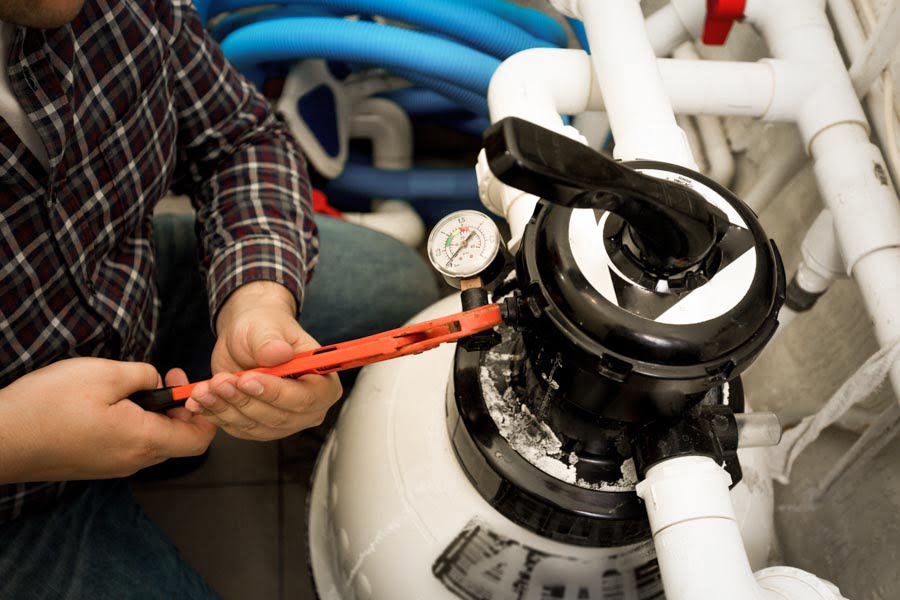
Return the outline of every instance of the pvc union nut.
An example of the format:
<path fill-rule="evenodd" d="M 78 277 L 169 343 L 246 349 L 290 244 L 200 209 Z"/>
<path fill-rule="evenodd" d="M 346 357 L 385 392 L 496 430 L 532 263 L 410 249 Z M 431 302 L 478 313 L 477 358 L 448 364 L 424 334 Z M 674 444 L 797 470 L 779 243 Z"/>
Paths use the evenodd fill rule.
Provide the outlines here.
<path fill-rule="evenodd" d="M 697 456 L 683 456 L 664 461 L 651 467 L 643 480 L 635 488 L 637 495 L 646 503 L 649 517 L 654 534 L 674 524 L 692 519 L 711 518 L 721 518 L 735 520 L 734 510 L 729 492 L 731 478 L 725 470 L 710 458 Z"/>
<path fill-rule="evenodd" d="M 761 588 L 783 597 L 791 598 L 793 600 L 847 600 L 835 585 L 812 574 L 796 568 L 783 566 L 775 566 L 757 571 L 754 576 Z"/>

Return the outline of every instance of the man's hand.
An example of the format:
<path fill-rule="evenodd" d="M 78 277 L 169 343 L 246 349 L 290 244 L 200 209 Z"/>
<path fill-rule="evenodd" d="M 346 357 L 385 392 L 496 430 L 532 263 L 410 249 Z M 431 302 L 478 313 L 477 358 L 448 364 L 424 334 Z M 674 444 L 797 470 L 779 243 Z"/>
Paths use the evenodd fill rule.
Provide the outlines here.
<path fill-rule="evenodd" d="M 256 281 L 241 286 L 228 298 L 217 318 L 218 339 L 212 355 L 212 368 L 215 375 L 209 382 L 197 385 L 185 405 L 187 409 L 201 414 L 233 436 L 246 439 L 274 440 L 322 423 L 328 410 L 341 395 L 342 389 L 337 375 L 309 375 L 296 379 L 285 379 L 257 373 L 246 374 L 238 378 L 230 373 L 262 366 L 274 366 L 290 360 L 296 353 L 320 346 L 301 327 L 295 318 L 296 308 L 293 297 L 287 289 L 274 282 Z"/>
<path fill-rule="evenodd" d="M 169 458 L 202 454 L 213 438 L 216 430 L 213 425 L 181 408 L 171 410 L 165 415 L 147 412 L 125 398 L 135 391 L 158 387 L 161 382 L 156 370 L 150 364 L 120 362 L 94 358 L 76 358 L 58 362 L 24 376 L 0 391 L 0 482 L 90 479 L 125 476 Z M 188 382 L 181 370 L 172 370 L 167 377 L 167 385 L 178 385 Z"/>

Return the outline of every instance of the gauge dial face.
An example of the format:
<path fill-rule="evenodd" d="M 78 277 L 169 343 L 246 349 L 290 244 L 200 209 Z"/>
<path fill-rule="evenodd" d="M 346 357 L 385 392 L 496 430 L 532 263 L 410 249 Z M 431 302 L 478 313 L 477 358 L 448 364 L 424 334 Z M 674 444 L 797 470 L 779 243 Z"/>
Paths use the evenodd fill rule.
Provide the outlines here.
<path fill-rule="evenodd" d="M 441 220 L 432 231 L 428 240 L 429 257 L 436 270 L 448 277 L 462 279 L 476 276 L 489 266 L 497 255 L 500 247 L 499 231 L 493 221 L 486 215 L 477 211 L 465 210 L 452 213 Z"/>

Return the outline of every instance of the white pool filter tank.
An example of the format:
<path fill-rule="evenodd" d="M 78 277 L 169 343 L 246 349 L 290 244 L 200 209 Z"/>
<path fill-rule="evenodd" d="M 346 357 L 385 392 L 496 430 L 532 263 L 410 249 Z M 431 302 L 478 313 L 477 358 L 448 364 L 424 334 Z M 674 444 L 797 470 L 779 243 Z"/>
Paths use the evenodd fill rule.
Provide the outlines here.
<path fill-rule="evenodd" d="M 442 300 L 413 319 L 428 320 L 486 303 L 488 283 L 506 318 L 499 328 L 428 352 L 370 366 L 362 372 L 316 465 L 308 509 L 311 572 L 321 599 L 648 600 L 666 597 L 646 511 L 633 489 L 651 467 L 671 458 L 694 455 L 713 457 L 737 484 L 730 490 L 737 521 L 753 571 L 766 567 L 775 547 L 772 486 L 762 449 L 737 448 L 746 411 L 739 377 L 772 335 L 785 289 L 780 258 L 749 209 L 720 186 L 685 169 L 661 163 L 619 164 L 535 125 L 510 118 L 492 127 L 485 140 L 491 169 L 504 182 L 544 198 L 522 238 L 511 274 L 495 267 L 504 262 L 489 221 L 474 214 L 456 214 L 439 224 L 429 246 L 432 260 L 447 279 L 461 280 L 462 294 Z"/>

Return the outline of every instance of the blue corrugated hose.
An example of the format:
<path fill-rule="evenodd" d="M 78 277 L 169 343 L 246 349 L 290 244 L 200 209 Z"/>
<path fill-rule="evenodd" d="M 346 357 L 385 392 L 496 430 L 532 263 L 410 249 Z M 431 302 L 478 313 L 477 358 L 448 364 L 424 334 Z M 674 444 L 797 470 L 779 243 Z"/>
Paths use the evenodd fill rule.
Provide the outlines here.
<path fill-rule="evenodd" d="M 451 0 L 442 4 L 452 4 L 458 7 L 470 7 L 491 13 L 516 26 L 537 38 L 559 47 L 566 47 L 568 43 L 567 35 L 563 27 L 551 17 L 537 10 L 518 6 L 505 0 Z M 204 22 L 219 14 L 262 4 L 261 0 L 194 0 L 194 5 Z M 422 0 L 395 0 L 398 9 L 402 10 L 418 4 Z M 281 2 L 278 4 L 293 4 L 293 2 Z"/>
<path fill-rule="evenodd" d="M 376 15 L 406 23 L 432 33 L 442 35 L 500 59 L 504 59 L 517 52 L 534 47 L 552 47 L 551 43 L 536 37 L 506 20 L 479 6 L 443 0 L 301 0 L 288 3 L 287 9 L 311 10 L 330 13 L 336 16 L 352 14 Z M 233 10 L 240 7 L 250 7 L 258 5 L 261 0 L 228 0 L 228 9 Z M 254 19 L 253 15 L 244 18 L 249 21 L 286 16 L 275 14 L 266 17 L 263 13 L 253 13 L 261 16 Z M 218 11 L 221 1 L 210 6 L 212 11 Z"/>
<path fill-rule="evenodd" d="M 311 57 L 357 63 L 378 65 L 391 70 L 402 70 L 411 74 L 419 74 L 427 78 L 436 78 L 486 97 L 490 77 L 499 65 L 498 60 L 465 46 L 422 33 L 388 25 L 321 17 L 279 19 L 251 24 L 231 33 L 221 44 L 224 53 L 238 69 L 256 79 L 255 83 L 260 84 L 261 72 L 256 68 L 259 63 L 292 60 Z"/>
<path fill-rule="evenodd" d="M 379 169 L 367 165 L 348 163 L 341 175 L 328 184 L 328 191 L 381 198 L 396 198 L 408 200 L 432 200 L 436 201 L 469 200 L 477 201 L 478 195 L 476 174 L 473 168 L 458 169 L 416 168 L 404 171 L 395 171 Z"/>

